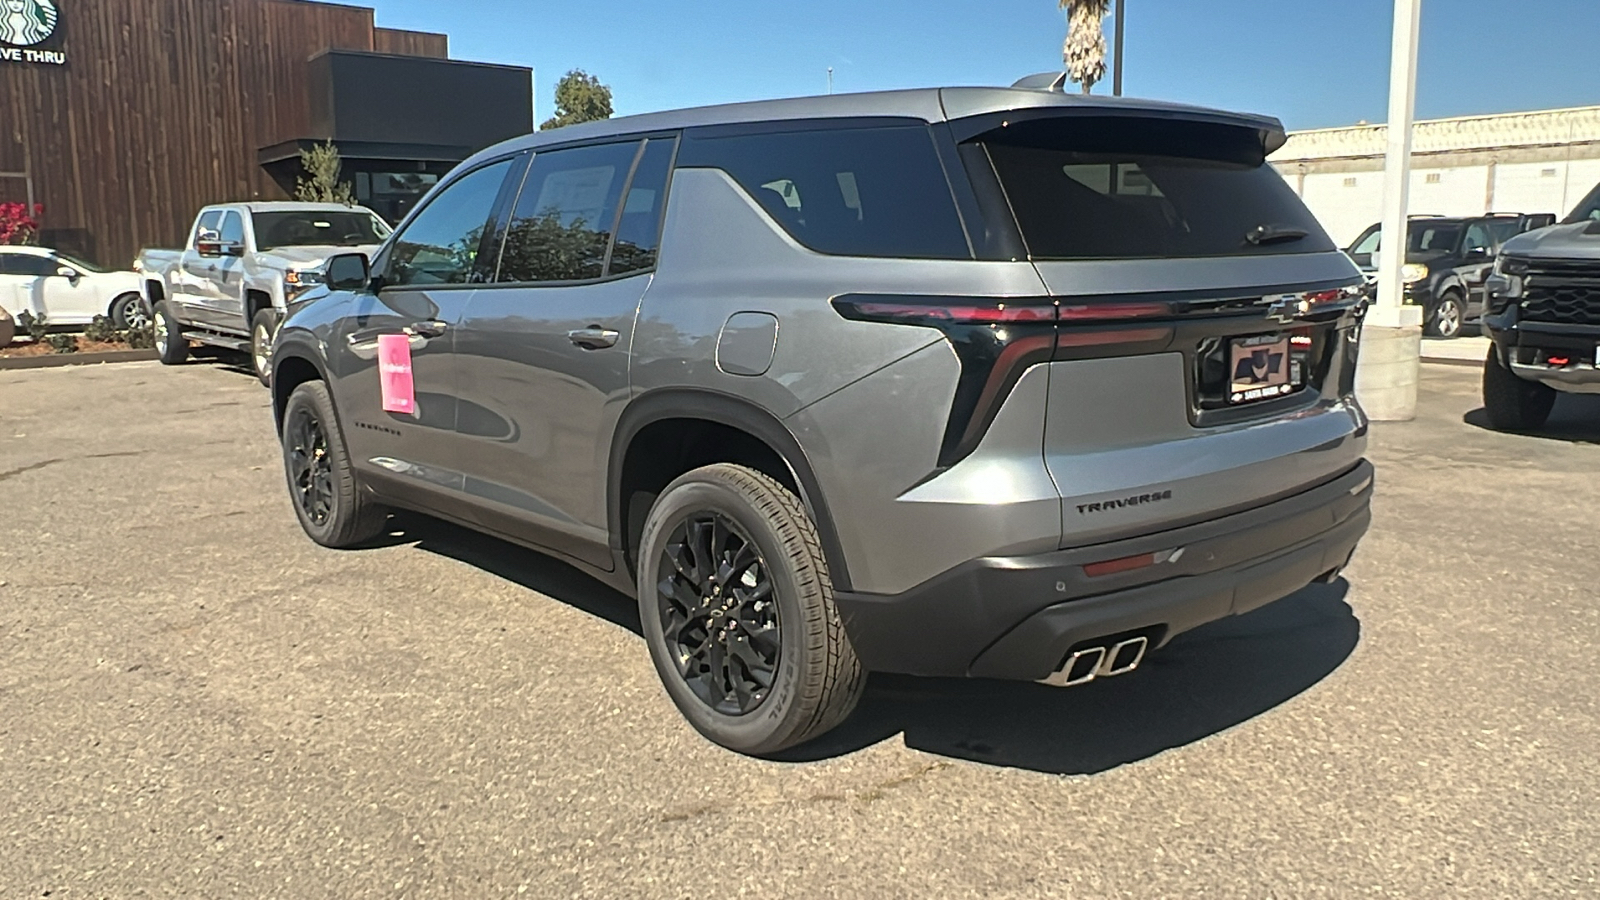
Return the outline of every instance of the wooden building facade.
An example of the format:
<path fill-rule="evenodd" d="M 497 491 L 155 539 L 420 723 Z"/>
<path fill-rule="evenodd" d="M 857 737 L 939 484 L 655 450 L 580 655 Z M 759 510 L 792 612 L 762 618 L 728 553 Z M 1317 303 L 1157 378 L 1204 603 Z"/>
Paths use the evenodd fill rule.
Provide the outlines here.
<path fill-rule="evenodd" d="M 376 27 L 372 9 L 298 0 L 27 0 L 28 29 L 0 27 L 0 201 L 34 200 L 44 206 L 40 242 L 109 265 L 125 268 L 141 246 L 178 246 L 199 207 L 210 203 L 288 198 L 299 172 L 298 149 L 325 138 L 338 143 L 346 162 L 344 175 L 382 214 L 397 218 L 441 174 L 482 146 L 532 130 L 532 72 L 526 68 L 451 61 L 446 36 Z"/>

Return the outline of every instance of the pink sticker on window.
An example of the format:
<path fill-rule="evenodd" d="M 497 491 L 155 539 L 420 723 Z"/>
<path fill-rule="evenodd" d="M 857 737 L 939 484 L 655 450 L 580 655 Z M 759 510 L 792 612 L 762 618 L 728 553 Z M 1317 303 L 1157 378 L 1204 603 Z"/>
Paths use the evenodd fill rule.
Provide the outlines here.
<path fill-rule="evenodd" d="M 386 412 L 415 414 L 415 403 L 411 355 L 409 336 L 404 334 L 383 334 L 378 337 L 378 362 L 382 408 Z"/>

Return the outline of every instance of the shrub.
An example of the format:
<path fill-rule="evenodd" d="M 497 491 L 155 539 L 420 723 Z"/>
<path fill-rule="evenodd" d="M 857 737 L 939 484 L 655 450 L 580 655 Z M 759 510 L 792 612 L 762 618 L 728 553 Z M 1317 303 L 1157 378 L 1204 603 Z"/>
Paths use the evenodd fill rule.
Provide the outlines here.
<path fill-rule="evenodd" d="M 30 311 L 23 311 L 16 318 L 17 324 L 36 342 L 43 341 L 48 333 L 47 315 L 41 314 L 36 315 Z"/>
<path fill-rule="evenodd" d="M 124 338 L 131 349 L 153 349 L 155 345 L 155 337 L 153 325 L 146 324 L 142 326 L 131 328 L 126 332 Z"/>
<path fill-rule="evenodd" d="M 70 334 L 49 334 L 45 339 L 56 353 L 72 353 L 77 351 L 77 336 Z"/>
<path fill-rule="evenodd" d="M 109 317 L 98 314 L 84 330 L 84 337 L 91 342 L 122 343 L 125 339 L 124 333 L 116 328 Z"/>

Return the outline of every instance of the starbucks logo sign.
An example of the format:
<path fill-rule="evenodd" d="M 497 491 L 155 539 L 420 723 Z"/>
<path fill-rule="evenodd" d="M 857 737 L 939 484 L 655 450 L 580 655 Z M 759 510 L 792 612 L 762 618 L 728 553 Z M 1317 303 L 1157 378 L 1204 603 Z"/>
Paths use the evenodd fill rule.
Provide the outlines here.
<path fill-rule="evenodd" d="M 60 51 L 60 14 L 57 4 L 61 0 L 0 0 L 0 62 L 16 62 L 59 65 L 65 63 L 65 54 Z"/>

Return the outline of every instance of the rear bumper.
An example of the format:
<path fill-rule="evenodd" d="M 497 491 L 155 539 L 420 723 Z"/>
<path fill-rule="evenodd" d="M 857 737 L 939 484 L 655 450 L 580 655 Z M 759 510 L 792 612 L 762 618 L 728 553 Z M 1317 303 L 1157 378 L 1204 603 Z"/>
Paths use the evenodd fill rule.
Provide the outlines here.
<path fill-rule="evenodd" d="M 897 596 L 839 593 L 834 596 L 853 646 L 866 669 L 910 674 L 1036 680 L 1049 676 L 1072 649 L 1114 637 L 1142 634 L 1158 647 L 1175 635 L 1226 616 L 1248 612 L 1319 580 L 1330 580 L 1346 564 L 1369 525 L 1373 467 L 1365 460 L 1344 474 L 1316 488 L 1261 507 L 1179 529 L 1104 544 L 1024 557 L 976 559 Z M 1086 575 L 1085 564 L 1180 549 L 1176 559 L 1137 570 L 1097 577 Z"/>

